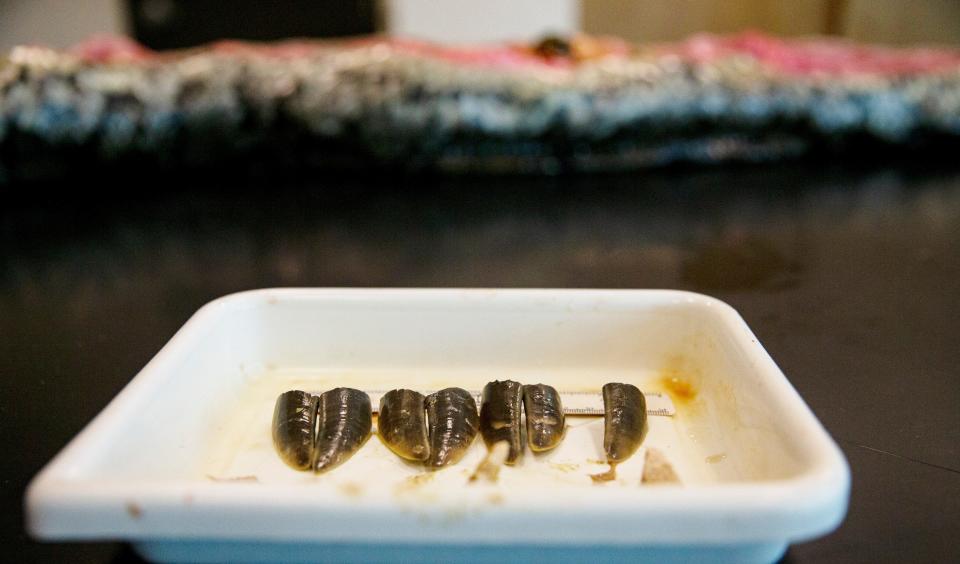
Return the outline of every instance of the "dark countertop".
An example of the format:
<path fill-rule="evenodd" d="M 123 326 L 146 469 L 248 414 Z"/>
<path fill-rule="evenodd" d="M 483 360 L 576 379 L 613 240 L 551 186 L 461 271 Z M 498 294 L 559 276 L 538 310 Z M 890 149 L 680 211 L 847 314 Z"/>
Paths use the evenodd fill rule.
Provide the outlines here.
<path fill-rule="evenodd" d="M 131 550 L 119 544 L 43 545 L 28 540 L 22 526 L 22 495 L 28 480 L 121 389 L 197 308 L 213 298 L 238 290 L 275 286 L 430 286 L 680 288 L 714 295 L 736 307 L 848 456 L 853 480 L 849 517 L 835 534 L 790 548 L 786 562 L 942 562 L 960 559 L 960 341 L 960 166 L 797 163 L 770 166 L 658 170 L 627 175 L 544 178 L 349 178 L 342 175 L 304 179 L 145 179 L 81 189 L 79 184 L 1 188 L 5 203 L 0 210 L 0 376 L 2 427 L 0 550 L 16 561 L 137 561 Z"/>

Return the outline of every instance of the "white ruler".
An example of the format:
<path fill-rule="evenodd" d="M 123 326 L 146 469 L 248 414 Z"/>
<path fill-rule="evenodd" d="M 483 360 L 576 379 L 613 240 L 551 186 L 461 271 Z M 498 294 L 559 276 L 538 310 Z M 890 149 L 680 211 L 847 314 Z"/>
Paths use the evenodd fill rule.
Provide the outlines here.
<path fill-rule="evenodd" d="M 565 415 L 600 416 L 604 415 L 602 392 L 564 391 L 559 391 Z M 652 416 L 675 416 L 676 409 L 669 395 L 659 392 L 644 392 L 647 408 L 647 415 Z M 365 390 L 371 400 L 372 409 L 374 413 L 378 412 L 381 397 L 390 390 Z M 469 389 L 479 407 L 481 402 L 482 392 Z M 416 390 L 425 395 L 429 395 L 433 391 Z M 311 394 L 318 395 L 323 392 L 310 391 Z"/>

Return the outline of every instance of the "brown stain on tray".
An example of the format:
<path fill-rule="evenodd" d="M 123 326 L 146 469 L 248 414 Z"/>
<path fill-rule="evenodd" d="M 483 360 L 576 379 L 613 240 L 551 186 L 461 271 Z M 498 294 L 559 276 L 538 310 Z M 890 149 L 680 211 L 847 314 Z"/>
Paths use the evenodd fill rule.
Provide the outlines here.
<path fill-rule="evenodd" d="M 258 477 L 254 475 L 228 476 L 215 476 L 208 473 L 206 476 L 208 480 L 215 482 L 251 483 L 259 483 Z"/>
<path fill-rule="evenodd" d="M 339 484 L 338 488 L 341 493 L 348 497 L 357 498 L 362 496 L 364 492 L 363 487 L 359 484 L 352 482 L 344 482 L 346 483 Z"/>
<path fill-rule="evenodd" d="M 591 474 L 590 477 L 594 483 L 601 483 L 608 482 L 616 480 L 616 463 L 610 463 L 607 471 L 601 473 L 595 474 Z"/>
<path fill-rule="evenodd" d="M 671 375 L 666 375 L 661 378 L 661 384 L 666 391 L 670 394 L 675 403 L 680 402 L 689 403 L 696 399 L 698 391 L 694 384 L 689 380 L 681 376 Z"/>
<path fill-rule="evenodd" d="M 561 472 L 567 473 L 576 471 L 579 467 L 579 465 L 574 463 L 566 463 L 550 462 L 549 465 L 552 468 Z"/>
<path fill-rule="evenodd" d="M 411 493 L 416 491 L 432 481 L 435 475 L 433 472 L 426 472 L 414 475 L 408 477 L 396 485 L 395 490 L 395 494 L 400 495 Z"/>
<path fill-rule="evenodd" d="M 690 408 L 698 398 L 699 390 L 698 382 L 701 374 L 700 369 L 697 365 L 689 360 L 683 355 L 675 355 L 668 358 L 659 372 L 658 386 L 668 394 L 677 408 Z"/>

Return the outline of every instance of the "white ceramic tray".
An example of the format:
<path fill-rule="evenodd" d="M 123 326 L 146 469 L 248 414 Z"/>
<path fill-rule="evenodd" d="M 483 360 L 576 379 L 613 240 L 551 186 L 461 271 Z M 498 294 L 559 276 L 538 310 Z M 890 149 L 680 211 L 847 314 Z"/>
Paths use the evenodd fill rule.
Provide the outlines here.
<path fill-rule="evenodd" d="M 270 289 L 227 296 L 203 307 L 87 428 L 34 479 L 26 495 L 28 530 L 44 541 L 125 539 L 152 560 L 282 561 L 525 561 L 566 562 L 627 560 L 764 562 L 775 560 L 789 544 L 834 530 L 846 513 L 850 472 L 840 451 L 733 308 L 703 295 L 673 291 L 518 290 Z M 528 452 L 519 466 L 504 469 L 497 484 L 467 484 L 467 477 L 484 453 L 480 440 L 458 465 L 430 474 L 395 457 L 373 436 L 351 461 L 324 475 L 297 472 L 283 465 L 272 450 L 269 425 L 275 398 L 283 390 L 349 386 L 364 389 L 463 387 L 477 390 L 490 380 L 508 378 L 528 383 L 543 382 L 564 390 L 596 390 L 608 381 L 632 382 L 644 390 L 674 393 L 677 415 L 651 418 L 644 447 L 657 447 L 674 464 L 683 486 L 641 486 L 642 451 L 620 467 L 618 481 L 597 485 L 588 476 L 603 470 L 602 419 L 573 418 L 561 448 L 543 457 Z"/>

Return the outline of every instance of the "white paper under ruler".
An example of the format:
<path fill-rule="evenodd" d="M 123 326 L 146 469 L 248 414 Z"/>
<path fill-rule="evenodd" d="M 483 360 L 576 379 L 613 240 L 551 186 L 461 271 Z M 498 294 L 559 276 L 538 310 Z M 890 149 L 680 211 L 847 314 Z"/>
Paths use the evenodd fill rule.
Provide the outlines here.
<path fill-rule="evenodd" d="M 559 391 L 565 415 L 604 415 L 602 394 L 598 392 L 573 392 Z M 644 392 L 647 408 L 647 414 L 651 416 L 673 416 L 676 412 L 675 407 L 669 396 L 660 392 Z M 370 397 L 373 412 L 378 412 L 381 397 L 386 394 L 389 390 L 365 390 Z M 474 390 L 469 392 L 473 395 L 478 407 L 481 403 L 482 393 Z M 427 395 L 433 391 L 421 390 L 416 390 L 425 395 Z M 316 396 L 323 392 L 310 391 Z"/>

